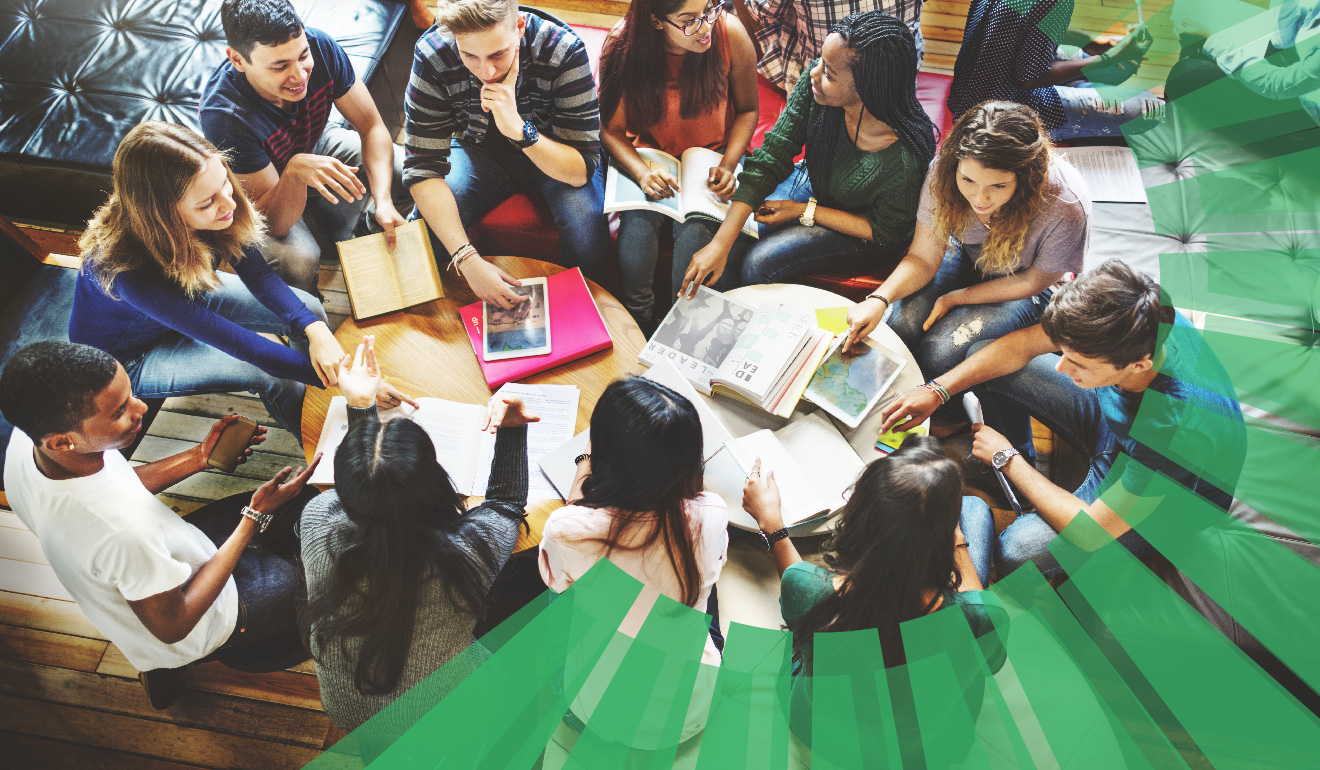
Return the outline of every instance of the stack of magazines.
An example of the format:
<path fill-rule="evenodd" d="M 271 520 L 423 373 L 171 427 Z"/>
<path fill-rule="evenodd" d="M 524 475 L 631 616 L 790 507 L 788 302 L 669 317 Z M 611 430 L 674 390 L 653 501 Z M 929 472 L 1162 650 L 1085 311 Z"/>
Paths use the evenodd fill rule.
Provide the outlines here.
<path fill-rule="evenodd" d="M 672 364 L 704 394 L 723 394 L 783 417 L 789 416 L 802 396 L 814 372 L 829 351 L 834 336 L 818 328 L 812 312 L 776 302 L 754 307 L 702 286 L 693 299 L 678 299 L 639 356 L 641 362 L 651 366 L 664 359 Z"/>

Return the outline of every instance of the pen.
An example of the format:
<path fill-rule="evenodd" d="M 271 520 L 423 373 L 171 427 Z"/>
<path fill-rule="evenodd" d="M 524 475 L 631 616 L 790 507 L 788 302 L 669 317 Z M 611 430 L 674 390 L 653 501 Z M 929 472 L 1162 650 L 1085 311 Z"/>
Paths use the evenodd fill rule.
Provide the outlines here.
<path fill-rule="evenodd" d="M 743 464 L 727 441 L 723 442 L 723 446 L 745 477 L 750 477 L 750 474 L 748 470 Z"/>

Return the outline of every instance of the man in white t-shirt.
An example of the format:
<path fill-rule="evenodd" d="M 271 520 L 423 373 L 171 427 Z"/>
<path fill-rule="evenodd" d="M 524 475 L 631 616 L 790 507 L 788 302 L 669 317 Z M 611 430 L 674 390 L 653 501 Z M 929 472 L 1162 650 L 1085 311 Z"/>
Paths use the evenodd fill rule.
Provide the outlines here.
<path fill-rule="evenodd" d="M 143 673 L 139 676 L 155 708 L 168 707 L 181 694 L 183 667 L 208 657 L 248 670 L 282 668 L 307 658 L 289 618 L 299 599 L 298 566 L 264 548 L 246 548 L 271 520 L 295 521 L 298 514 L 277 510 L 300 495 L 312 467 L 297 473 L 287 467 L 254 493 L 245 509 L 246 495 L 214 503 L 182 519 L 154 495 L 207 468 L 207 458 L 233 415 L 218 421 L 202 444 L 168 458 L 134 467 L 117 451 L 130 445 L 141 428 L 146 405 L 134 396 L 125 369 L 110 355 L 93 347 L 65 342 L 39 342 L 16 353 L 0 375 L 0 410 L 15 427 L 5 458 L 4 483 L 13 511 L 37 537 L 56 576 L 91 621 Z M 264 440 L 264 429 L 258 429 L 247 450 Z"/>

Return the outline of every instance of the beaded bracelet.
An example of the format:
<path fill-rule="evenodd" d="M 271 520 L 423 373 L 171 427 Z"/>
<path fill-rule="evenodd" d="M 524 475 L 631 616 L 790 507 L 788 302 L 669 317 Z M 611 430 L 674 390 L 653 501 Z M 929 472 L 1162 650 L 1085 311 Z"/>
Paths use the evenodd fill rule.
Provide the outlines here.
<path fill-rule="evenodd" d="M 940 397 L 942 404 L 947 404 L 951 397 L 951 395 L 945 387 L 934 380 L 930 380 L 921 386 L 935 393 Z"/>
<path fill-rule="evenodd" d="M 454 252 L 451 258 L 450 267 L 456 271 L 462 263 L 471 257 L 479 255 L 476 249 L 469 242 Z"/>

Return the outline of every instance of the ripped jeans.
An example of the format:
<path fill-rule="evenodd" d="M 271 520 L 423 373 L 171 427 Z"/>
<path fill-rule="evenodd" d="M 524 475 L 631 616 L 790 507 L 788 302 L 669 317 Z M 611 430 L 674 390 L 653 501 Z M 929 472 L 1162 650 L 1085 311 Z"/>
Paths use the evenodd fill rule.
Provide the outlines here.
<path fill-rule="evenodd" d="M 950 311 L 927 331 L 921 330 L 939 296 L 983 282 L 988 279 L 978 270 L 959 242 L 950 238 L 950 246 L 936 275 L 925 287 L 894 303 L 886 321 L 913 354 L 926 379 L 937 378 L 963 361 L 972 345 L 981 340 L 993 340 L 1012 332 L 1038 323 L 1053 294 L 1048 289 L 1033 297 L 991 304 L 961 306 Z M 951 420 L 958 416 L 949 414 Z"/>

